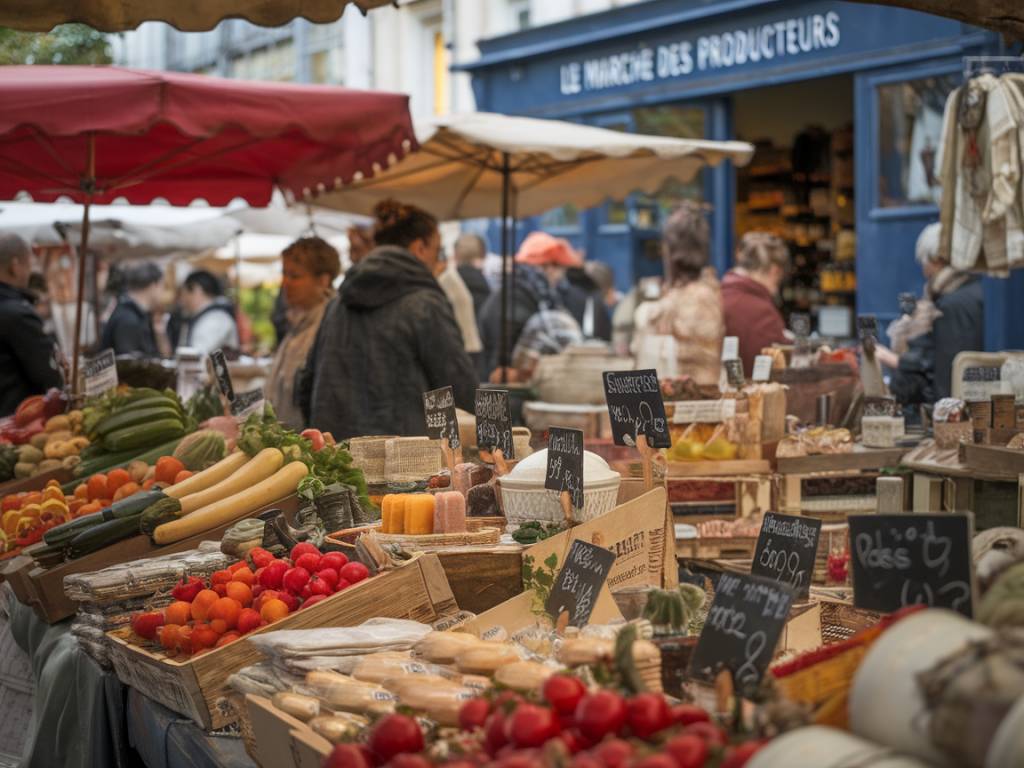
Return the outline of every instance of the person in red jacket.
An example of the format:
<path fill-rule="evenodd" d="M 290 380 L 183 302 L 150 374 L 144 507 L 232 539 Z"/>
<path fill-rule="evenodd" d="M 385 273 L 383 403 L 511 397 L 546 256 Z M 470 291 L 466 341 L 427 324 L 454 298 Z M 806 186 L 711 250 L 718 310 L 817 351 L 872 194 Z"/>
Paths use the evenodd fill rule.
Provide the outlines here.
<path fill-rule="evenodd" d="M 776 304 L 776 298 L 789 267 L 789 252 L 784 242 L 777 236 L 762 232 L 748 232 L 741 240 L 736 253 L 736 265 L 722 280 L 721 289 L 726 335 L 739 337 L 739 353 L 747 377 L 752 376 L 754 360 L 763 348 L 786 341 L 784 320 Z"/>

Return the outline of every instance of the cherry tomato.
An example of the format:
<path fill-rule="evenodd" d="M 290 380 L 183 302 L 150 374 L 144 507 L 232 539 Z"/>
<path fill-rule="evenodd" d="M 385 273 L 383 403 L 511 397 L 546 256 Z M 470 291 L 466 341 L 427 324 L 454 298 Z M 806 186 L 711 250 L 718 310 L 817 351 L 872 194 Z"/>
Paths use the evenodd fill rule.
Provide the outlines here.
<path fill-rule="evenodd" d="M 398 714 L 391 714 L 378 721 L 371 731 L 368 742 L 369 750 L 382 762 L 387 762 L 397 755 L 405 753 L 418 753 L 424 749 L 424 738 L 419 726 L 412 718 Z"/>
<path fill-rule="evenodd" d="M 459 713 L 459 724 L 463 731 L 472 731 L 485 726 L 490 710 L 490 703 L 485 699 L 478 698 L 468 701 L 461 706 Z"/>
<path fill-rule="evenodd" d="M 668 705 L 662 695 L 653 693 L 641 693 L 628 700 L 626 704 L 627 708 L 627 721 L 632 734 L 641 739 L 646 739 L 664 729 L 671 723 Z"/>
<path fill-rule="evenodd" d="M 650 755 L 642 759 L 638 762 L 632 764 L 633 768 L 677 768 L 676 764 L 672 757 L 664 753 Z"/>
<path fill-rule="evenodd" d="M 575 714 L 575 720 L 583 736 L 596 742 L 608 735 L 617 733 L 624 727 L 627 717 L 626 705 L 620 696 L 610 691 L 602 690 L 583 697 L 577 707 Z"/>
<path fill-rule="evenodd" d="M 494 711 L 487 719 L 485 725 L 484 746 L 488 753 L 493 756 L 503 747 L 508 743 L 505 727 L 506 718 L 501 711 Z"/>
<path fill-rule="evenodd" d="M 545 683 L 543 687 L 543 697 L 558 713 L 569 714 L 573 713 L 586 692 L 585 686 L 578 678 L 567 675 L 552 675 Z"/>
<path fill-rule="evenodd" d="M 683 734 L 692 734 L 700 737 L 711 747 L 717 746 L 722 748 L 726 745 L 728 740 L 725 731 L 717 726 L 709 722 L 697 722 L 686 726 L 683 730 Z"/>
<path fill-rule="evenodd" d="M 754 754 L 763 747 L 766 742 L 757 740 L 751 740 L 730 748 L 726 750 L 723 760 L 720 764 L 720 768 L 741 768 L 746 765 Z"/>
<path fill-rule="evenodd" d="M 528 748 L 541 746 L 558 734 L 559 730 L 557 720 L 551 710 L 531 704 L 523 704 L 512 714 L 509 727 L 510 740 L 518 747 Z"/>
<path fill-rule="evenodd" d="M 620 739 L 609 739 L 601 743 L 590 751 L 605 768 L 621 768 L 628 765 L 633 756 L 633 748 L 630 743 Z"/>
<path fill-rule="evenodd" d="M 373 763 L 369 760 L 367 755 L 359 746 L 349 743 L 343 743 L 335 746 L 330 754 L 323 764 L 323 768 L 372 768 Z"/>
<path fill-rule="evenodd" d="M 708 712 L 701 707 L 690 704 L 679 704 L 671 708 L 671 715 L 672 723 L 677 725 L 686 726 L 696 722 L 710 722 L 710 716 Z"/>
<path fill-rule="evenodd" d="M 665 746 L 665 750 L 675 761 L 679 768 L 703 768 L 707 760 L 709 753 L 708 743 L 702 738 L 695 734 L 681 734 L 669 740 Z"/>

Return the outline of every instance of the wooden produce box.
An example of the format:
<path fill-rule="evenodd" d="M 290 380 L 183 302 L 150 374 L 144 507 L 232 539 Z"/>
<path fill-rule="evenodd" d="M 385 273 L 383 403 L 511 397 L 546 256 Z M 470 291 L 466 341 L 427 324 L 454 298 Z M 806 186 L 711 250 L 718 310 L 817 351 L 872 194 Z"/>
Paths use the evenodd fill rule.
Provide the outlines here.
<path fill-rule="evenodd" d="M 274 707 L 270 699 L 249 693 L 245 698 L 241 711 L 241 725 L 247 753 L 262 768 L 320 768 L 333 747 L 331 743 L 317 734 L 306 724 Z"/>
<path fill-rule="evenodd" d="M 8 576 L 20 601 L 31 606 L 39 617 L 48 624 L 54 624 L 77 613 L 77 604 L 65 595 L 63 584 L 65 576 L 100 570 L 109 566 L 134 560 L 172 554 L 196 548 L 203 541 L 219 541 L 224 532 L 238 521 L 230 523 L 163 547 L 154 546 L 148 536 L 141 535 L 126 539 L 87 555 L 50 568 L 33 567 L 13 571 Z M 250 518 L 268 509 L 281 508 L 290 520 L 298 510 L 300 503 L 296 494 L 265 506 L 253 513 Z M 32 547 L 25 551 L 30 555 Z"/>
<path fill-rule="evenodd" d="M 752 558 L 756 547 L 757 537 L 700 537 L 676 540 L 676 554 L 678 558 L 707 560 L 737 558 L 748 560 Z"/>
<path fill-rule="evenodd" d="M 226 679 L 233 673 L 264 658 L 246 638 L 187 660 L 175 660 L 159 651 L 146 649 L 131 642 L 133 636 L 129 627 L 108 632 L 111 662 L 119 679 L 176 712 L 189 717 L 206 730 L 218 729 L 236 721 L 240 717 Z M 440 563 L 435 555 L 422 555 L 399 568 L 359 583 L 309 608 L 300 610 L 256 632 L 352 626 L 377 617 L 410 619 L 430 624 L 458 609 Z"/>
<path fill-rule="evenodd" d="M 5 483 L 0 483 L 0 498 L 9 495 L 25 492 L 38 491 L 43 489 L 50 480 L 54 480 L 63 485 L 74 479 L 72 470 L 60 468 L 26 478 L 12 480 Z"/>
<path fill-rule="evenodd" d="M 477 614 L 482 613 L 521 593 L 523 589 L 522 572 L 522 547 L 518 545 L 496 545 L 498 546 L 462 547 L 436 551 L 459 608 Z"/>

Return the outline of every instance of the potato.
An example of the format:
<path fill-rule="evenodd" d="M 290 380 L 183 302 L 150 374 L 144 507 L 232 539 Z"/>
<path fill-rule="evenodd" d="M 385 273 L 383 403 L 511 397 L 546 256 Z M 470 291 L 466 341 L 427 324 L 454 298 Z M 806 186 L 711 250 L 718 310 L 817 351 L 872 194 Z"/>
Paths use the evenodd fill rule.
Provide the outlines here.
<path fill-rule="evenodd" d="M 31 476 L 36 468 L 36 464 L 23 462 L 19 462 L 15 464 L 14 473 L 16 478 L 21 479 L 26 478 Z"/>
<path fill-rule="evenodd" d="M 136 460 L 129 463 L 126 469 L 133 481 L 141 485 L 145 480 L 150 468 L 146 462 L 140 460 Z"/>
<path fill-rule="evenodd" d="M 42 451 L 50 438 L 50 434 L 44 432 L 40 432 L 32 437 L 29 442 L 30 445 Z"/>
<path fill-rule="evenodd" d="M 70 431 L 72 427 L 70 418 L 66 415 L 61 414 L 52 417 L 47 421 L 44 428 L 46 432 L 53 433 L 63 431 Z"/>

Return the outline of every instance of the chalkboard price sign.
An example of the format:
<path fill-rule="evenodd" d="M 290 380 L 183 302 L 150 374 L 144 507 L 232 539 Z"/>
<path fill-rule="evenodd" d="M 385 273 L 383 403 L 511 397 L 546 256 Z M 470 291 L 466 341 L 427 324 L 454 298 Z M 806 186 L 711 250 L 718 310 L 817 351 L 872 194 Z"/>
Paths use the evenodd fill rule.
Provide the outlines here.
<path fill-rule="evenodd" d="M 756 690 L 775 652 L 775 646 L 789 616 L 794 598 L 793 590 L 783 584 L 758 577 L 736 573 L 722 573 L 715 588 L 715 598 L 690 659 L 690 677 L 712 683 L 722 669 L 731 670 L 736 690 L 748 697 Z"/>
<path fill-rule="evenodd" d="M 892 612 L 909 605 L 920 604 L 951 609 L 971 618 L 973 614 L 975 586 L 971 554 L 973 519 L 969 513 L 955 514 L 858 515 L 849 517 L 851 553 L 855 606 L 881 612 Z"/>
<path fill-rule="evenodd" d="M 478 447 L 482 450 L 489 452 L 499 448 L 506 460 L 515 458 L 509 395 L 507 390 L 498 390 L 482 389 L 476 391 L 475 409 Z"/>
<path fill-rule="evenodd" d="M 649 448 L 668 448 L 672 446 L 664 404 L 656 370 L 650 369 L 633 371 L 604 373 L 604 386 L 615 445 L 635 446 L 637 436 L 641 434 L 646 436 Z"/>
<path fill-rule="evenodd" d="M 790 316 L 790 329 L 797 338 L 805 338 L 809 336 L 811 331 L 811 319 L 809 314 L 805 313 L 792 313 Z"/>
<path fill-rule="evenodd" d="M 222 350 L 218 349 L 211 352 L 209 356 L 217 383 L 220 391 L 230 404 L 236 397 L 226 359 Z"/>
<path fill-rule="evenodd" d="M 877 340 L 878 336 L 878 326 L 877 317 L 872 314 L 865 314 L 863 315 L 858 315 L 857 320 L 858 338 L 862 341 L 869 337 Z"/>
<path fill-rule="evenodd" d="M 572 543 L 564 565 L 557 577 L 546 604 L 546 610 L 558 626 L 561 615 L 567 612 L 569 626 L 584 627 L 588 622 L 600 592 L 616 559 L 615 552 L 578 539 Z"/>
<path fill-rule="evenodd" d="M 230 404 L 230 408 L 232 415 L 238 418 L 244 418 L 253 412 L 262 411 L 265 400 L 264 394 L 262 388 L 256 389 L 238 394 Z"/>
<path fill-rule="evenodd" d="M 722 573 L 716 586 L 714 599 L 690 661 L 690 676 L 710 683 L 723 668 L 732 672 L 737 690 L 747 697 L 756 690 L 770 662 L 794 601 L 793 591 L 785 584 L 755 576 Z"/>
<path fill-rule="evenodd" d="M 583 488 L 584 436 L 583 430 L 556 427 L 550 427 L 545 488 L 559 492 L 566 491 L 570 493 L 573 509 L 582 510 L 584 501 Z"/>
<path fill-rule="evenodd" d="M 790 516 L 769 512 L 765 514 L 755 551 L 751 574 L 776 580 L 792 587 L 798 597 L 807 597 L 814 569 L 822 521 L 817 519 L 799 516 Z"/>
<path fill-rule="evenodd" d="M 116 389 L 118 385 L 118 377 L 114 349 L 106 349 L 85 361 L 82 367 L 84 379 L 84 392 L 87 397 L 100 395 L 112 389 Z"/>
<path fill-rule="evenodd" d="M 723 362 L 729 386 L 736 390 L 740 390 L 746 385 L 742 360 L 736 359 L 730 359 Z"/>
<path fill-rule="evenodd" d="M 455 449 L 460 448 L 460 438 L 453 391 L 451 385 L 438 389 L 429 391 L 423 394 L 424 410 L 428 437 L 432 439 L 447 439 L 450 448 Z"/>

